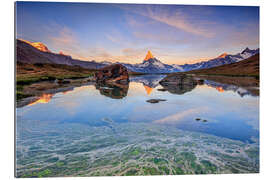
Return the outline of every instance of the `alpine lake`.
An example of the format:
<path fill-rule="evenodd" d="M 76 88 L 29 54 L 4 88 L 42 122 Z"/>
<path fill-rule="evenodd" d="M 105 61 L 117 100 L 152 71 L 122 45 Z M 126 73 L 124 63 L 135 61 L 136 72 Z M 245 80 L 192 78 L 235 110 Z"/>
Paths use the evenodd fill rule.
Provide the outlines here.
<path fill-rule="evenodd" d="M 204 79 L 197 85 L 187 87 L 179 85 L 164 88 L 159 82 L 166 75 L 149 75 L 131 76 L 129 84 L 116 86 L 107 84 L 101 85 L 90 83 L 74 87 L 69 87 L 64 90 L 52 92 L 45 92 L 36 100 L 16 107 L 16 177 L 102 176 L 147 175 L 213 174 L 244 173 L 259 173 L 259 87 L 243 87 L 236 79 L 235 83 L 219 81 L 214 78 L 200 77 Z M 163 99 L 157 103 L 146 102 L 151 99 Z"/>

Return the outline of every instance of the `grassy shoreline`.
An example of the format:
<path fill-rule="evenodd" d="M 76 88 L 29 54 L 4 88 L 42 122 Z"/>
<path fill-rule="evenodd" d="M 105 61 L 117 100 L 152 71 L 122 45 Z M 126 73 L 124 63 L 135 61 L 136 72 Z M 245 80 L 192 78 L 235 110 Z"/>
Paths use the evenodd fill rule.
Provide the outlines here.
<path fill-rule="evenodd" d="M 222 76 L 239 77 L 254 77 L 259 79 L 260 75 L 260 69 L 259 65 L 260 63 L 259 58 L 259 54 L 257 54 L 245 60 L 234 63 L 228 64 L 223 65 L 210 68 L 203 69 L 193 70 L 186 72 L 183 73 L 187 74 L 206 75 L 218 75 Z"/>
<path fill-rule="evenodd" d="M 56 80 L 63 81 L 67 79 L 69 80 L 84 79 L 82 78 L 92 77 L 96 71 L 97 70 L 92 70 L 83 68 L 79 66 L 73 66 L 58 64 L 43 64 L 39 63 L 33 64 L 22 63 L 18 62 L 16 68 L 16 99 L 17 101 L 22 99 L 28 97 L 34 96 L 35 95 L 24 91 L 24 87 L 36 83 Z"/>

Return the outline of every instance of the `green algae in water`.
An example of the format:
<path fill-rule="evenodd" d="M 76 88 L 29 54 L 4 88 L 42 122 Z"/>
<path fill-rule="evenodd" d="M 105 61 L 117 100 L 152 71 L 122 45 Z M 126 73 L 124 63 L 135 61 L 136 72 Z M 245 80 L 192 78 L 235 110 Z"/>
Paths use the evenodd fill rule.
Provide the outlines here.
<path fill-rule="evenodd" d="M 169 131 L 166 127 L 150 124 L 115 124 L 116 128 L 117 136 L 107 129 L 103 127 L 75 126 L 68 132 L 71 137 L 73 135 L 78 136 L 77 128 L 79 128 L 81 133 L 80 137 L 72 138 L 66 137 L 66 130 L 64 130 L 56 136 L 46 136 L 46 131 L 50 131 L 56 127 L 49 127 L 43 132 L 44 136 L 37 138 L 25 138 L 19 136 L 20 141 L 17 145 L 17 177 L 39 177 L 80 176 L 131 175 L 155 175 L 178 174 L 196 174 L 219 173 L 255 173 L 259 171 L 258 156 L 258 144 L 249 144 L 224 138 L 221 138 L 205 134 L 189 132 L 170 128 Z M 242 153 L 232 153 L 228 154 L 232 148 Z M 149 129 L 151 129 L 151 135 L 152 141 L 149 141 Z M 61 147 L 57 144 L 65 142 Z M 61 129 L 66 129 L 64 124 L 63 126 Z M 31 137 L 30 131 L 27 135 Z M 210 160 L 215 158 L 215 162 Z M 51 150 L 46 149 L 50 146 Z"/>

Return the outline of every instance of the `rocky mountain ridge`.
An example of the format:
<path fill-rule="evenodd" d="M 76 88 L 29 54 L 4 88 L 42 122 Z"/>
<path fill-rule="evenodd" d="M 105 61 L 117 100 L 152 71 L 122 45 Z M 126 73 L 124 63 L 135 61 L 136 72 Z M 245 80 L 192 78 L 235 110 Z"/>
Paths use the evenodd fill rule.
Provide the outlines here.
<path fill-rule="evenodd" d="M 185 65 L 171 64 L 173 65 L 166 64 L 154 57 L 150 50 L 147 54 L 142 63 L 135 64 L 123 63 L 119 62 L 115 63 L 124 65 L 129 71 L 133 72 L 153 74 L 161 73 L 165 73 L 182 72 L 194 70 L 210 68 L 227 64 L 229 64 L 241 61 L 259 53 L 259 49 L 252 50 L 247 48 L 240 53 L 232 55 L 225 53 L 222 54 L 216 58 L 192 64 L 183 64 Z M 114 63 L 106 61 L 101 62 L 91 61 L 85 61 L 74 59 L 71 56 L 63 54 L 62 52 L 58 54 L 52 52 L 43 44 L 39 42 L 37 43 L 32 43 L 28 41 L 22 40 L 17 40 L 17 61 L 27 63 L 52 63 L 69 65 L 74 66 L 80 66 L 84 68 L 93 69 L 99 69 L 104 67 L 108 65 L 114 64 Z"/>

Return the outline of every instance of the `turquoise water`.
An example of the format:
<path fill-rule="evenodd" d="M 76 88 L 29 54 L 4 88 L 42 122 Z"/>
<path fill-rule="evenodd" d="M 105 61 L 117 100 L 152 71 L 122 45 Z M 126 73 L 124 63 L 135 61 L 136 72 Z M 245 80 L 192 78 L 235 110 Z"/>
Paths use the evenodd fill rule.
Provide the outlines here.
<path fill-rule="evenodd" d="M 33 103 L 17 109 L 17 177 L 72 176 L 128 175 L 167 174 L 224 173 L 259 172 L 259 97 L 240 87 L 209 81 L 195 87 L 169 89 L 165 91 L 158 83 L 164 76 L 160 75 L 132 77 L 129 85 L 118 86 L 106 85 L 89 85 L 77 87 L 72 90 L 48 95 Z M 147 100 L 157 98 L 167 100 L 154 104 L 148 103 Z"/>

